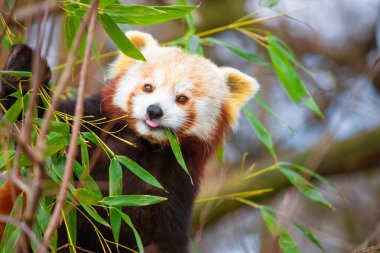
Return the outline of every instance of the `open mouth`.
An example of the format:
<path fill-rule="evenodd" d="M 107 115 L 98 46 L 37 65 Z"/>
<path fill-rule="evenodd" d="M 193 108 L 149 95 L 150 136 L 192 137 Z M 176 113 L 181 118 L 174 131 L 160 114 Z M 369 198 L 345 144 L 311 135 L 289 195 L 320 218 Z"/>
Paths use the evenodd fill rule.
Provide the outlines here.
<path fill-rule="evenodd" d="M 166 129 L 157 122 L 159 121 L 149 119 L 144 121 L 145 123 L 150 129 L 155 130 L 159 130 Z"/>

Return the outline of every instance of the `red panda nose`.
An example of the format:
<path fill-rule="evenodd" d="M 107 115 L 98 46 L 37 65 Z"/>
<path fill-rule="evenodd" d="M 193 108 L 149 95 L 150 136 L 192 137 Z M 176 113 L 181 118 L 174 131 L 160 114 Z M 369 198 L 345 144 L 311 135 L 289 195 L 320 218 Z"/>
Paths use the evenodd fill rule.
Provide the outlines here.
<path fill-rule="evenodd" d="M 152 105 L 148 106 L 147 110 L 147 114 L 150 120 L 151 119 L 158 119 L 162 117 L 163 116 L 163 112 L 160 106 L 156 105 Z"/>

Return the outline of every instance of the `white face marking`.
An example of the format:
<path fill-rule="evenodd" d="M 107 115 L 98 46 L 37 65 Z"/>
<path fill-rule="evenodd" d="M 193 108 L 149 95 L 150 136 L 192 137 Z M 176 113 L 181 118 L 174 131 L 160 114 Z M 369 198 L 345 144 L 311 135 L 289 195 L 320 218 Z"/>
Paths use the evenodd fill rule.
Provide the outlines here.
<path fill-rule="evenodd" d="M 155 72 L 154 70 L 153 77 L 153 81 L 154 79 L 153 84 L 157 87 L 163 85 L 163 84 L 165 80 L 165 75 L 163 71 L 161 70 L 156 70 Z"/>
<path fill-rule="evenodd" d="M 190 80 L 188 80 L 184 79 L 186 80 L 182 80 L 176 85 L 175 92 L 178 94 L 180 94 L 187 90 L 188 90 L 195 86 L 194 85 Z"/>
<path fill-rule="evenodd" d="M 128 71 L 122 76 L 114 97 L 114 104 L 125 111 L 127 110 L 127 101 L 134 90 L 138 91 L 132 98 L 132 108 L 128 113 L 135 121 L 135 131 L 142 136 L 146 136 L 150 141 L 157 142 L 162 142 L 167 140 L 164 128 L 169 128 L 175 131 L 181 131 L 182 135 L 194 136 L 202 140 L 207 140 L 215 130 L 221 110 L 222 103 L 228 95 L 228 89 L 222 72 L 213 64 L 206 60 L 199 63 L 206 65 L 198 69 L 197 75 L 193 70 L 180 62 L 170 62 L 162 63 L 162 68 L 154 70 L 149 77 L 144 78 L 140 70 L 147 68 L 144 62 L 137 62 L 128 67 Z M 163 117 L 154 120 L 161 126 L 153 129 L 147 125 L 146 120 L 148 120 L 147 109 L 151 105 L 159 105 L 163 112 Z M 154 61 L 160 61 L 165 58 L 171 48 L 164 48 L 151 52 L 154 54 Z M 183 94 L 189 98 L 188 104 L 181 105 L 176 102 L 176 97 Z M 150 93 L 142 92 L 142 86 L 147 83 L 155 85 L 154 91 Z M 204 91 L 197 95 L 191 94 L 194 89 Z M 196 117 L 190 117 L 190 107 L 194 116 Z M 149 61 L 149 54 L 144 53 Z M 188 130 L 185 126 L 191 126 Z M 185 56 L 190 58 L 195 56 Z"/>
<path fill-rule="evenodd" d="M 141 64 L 137 62 L 129 68 L 127 72 L 122 76 L 119 84 L 115 93 L 115 95 L 113 99 L 114 104 L 124 111 L 126 111 L 127 100 L 130 94 L 136 87 L 140 82 L 142 78 L 141 79 L 140 66 Z"/>

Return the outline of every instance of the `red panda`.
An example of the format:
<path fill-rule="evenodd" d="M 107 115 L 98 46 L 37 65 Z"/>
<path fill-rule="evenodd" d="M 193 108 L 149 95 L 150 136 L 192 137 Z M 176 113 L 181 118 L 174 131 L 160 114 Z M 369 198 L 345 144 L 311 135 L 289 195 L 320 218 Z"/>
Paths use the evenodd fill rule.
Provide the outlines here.
<path fill-rule="evenodd" d="M 120 53 L 110 67 L 109 74 L 110 81 L 102 89 L 85 100 L 84 115 L 92 115 L 98 118 L 116 119 L 120 117 L 113 126 L 114 129 L 124 129 L 116 132 L 118 139 L 107 135 L 106 142 L 116 154 L 128 156 L 156 177 L 166 191 L 154 187 L 140 180 L 133 174 L 126 170 L 123 176 L 123 194 L 147 194 L 167 197 L 168 200 L 155 205 L 142 207 L 126 207 L 122 210 L 129 215 L 142 239 L 146 252 L 177 253 L 188 252 L 188 237 L 192 207 L 206 163 L 223 140 L 229 128 L 235 128 L 240 108 L 259 90 L 259 85 L 255 79 L 233 68 L 217 66 L 209 60 L 199 56 L 188 54 L 178 47 L 163 47 L 149 34 L 130 30 L 126 35 L 145 56 L 146 62 L 135 60 Z M 78 231 L 77 246 L 95 252 L 101 249 L 94 228 L 83 218 L 78 217 Z M 178 135 L 184 159 L 190 172 L 193 182 L 180 166 L 173 154 L 165 134 L 165 129 L 169 129 Z M 102 154 L 91 174 L 95 179 L 101 181 L 108 181 L 109 158 Z M 119 243 L 136 249 L 133 233 L 126 226 L 122 226 Z M 74 114 L 75 100 L 62 101 L 57 110 L 69 114 Z M 100 227 L 100 231 L 107 239 L 112 241 L 112 234 L 110 228 Z M 59 229 L 59 245 L 67 243 L 64 229 Z M 0 200 L 10 192 L 2 188 L 0 192 Z M 0 213 L 7 208 L 8 203 L 0 202 Z M 136 148 L 126 144 L 119 139 L 126 140 L 135 143 Z M 26 46 L 19 46 L 19 52 L 32 50 Z M 3 82 L 0 87 L 4 90 L 8 84 Z M 0 92 L 2 99 L 8 95 Z M 99 135 L 98 130 L 92 129 Z M 102 215 L 107 218 L 105 211 Z M 124 251 L 119 247 L 118 251 Z"/>

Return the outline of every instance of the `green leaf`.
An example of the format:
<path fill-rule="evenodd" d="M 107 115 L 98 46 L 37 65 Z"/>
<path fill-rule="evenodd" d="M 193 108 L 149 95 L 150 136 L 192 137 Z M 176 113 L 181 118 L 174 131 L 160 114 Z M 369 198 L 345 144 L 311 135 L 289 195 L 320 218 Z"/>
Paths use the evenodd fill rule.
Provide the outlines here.
<path fill-rule="evenodd" d="M 283 230 L 280 235 L 279 240 L 279 244 L 284 253 L 301 253 L 301 252 L 298 246 L 294 241 L 287 231 Z"/>
<path fill-rule="evenodd" d="M 76 176 L 85 188 L 90 190 L 94 192 L 99 196 L 102 198 L 103 198 L 103 196 L 96 182 L 88 172 L 76 161 L 74 161 L 73 168 L 73 170 Z"/>
<path fill-rule="evenodd" d="M 81 205 L 86 212 L 96 221 L 101 224 L 105 226 L 110 227 L 109 223 L 100 216 L 92 207 L 85 204 L 81 204 Z"/>
<path fill-rule="evenodd" d="M 109 172 L 109 195 L 112 196 L 122 195 L 122 187 L 123 179 L 122 168 L 117 158 L 113 158 L 110 163 Z M 121 224 L 121 217 L 118 211 L 110 208 L 110 219 L 112 228 L 112 232 L 116 243 L 117 242 L 119 241 L 119 236 Z M 115 207 L 120 211 L 121 211 L 121 207 Z"/>
<path fill-rule="evenodd" d="M 166 135 L 168 139 L 172 150 L 178 162 L 184 170 L 189 176 L 192 184 L 193 184 L 193 181 L 190 174 L 183 157 L 179 142 L 178 137 L 178 136 L 168 129 L 166 129 Z"/>
<path fill-rule="evenodd" d="M 4 70 L 0 70 L 0 74 L 8 75 L 13 76 L 21 77 L 30 78 L 32 77 L 32 73 L 27 71 L 20 71 Z"/>
<path fill-rule="evenodd" d="M 139 234 L 133 224 L 129 216 L 126 214 L 118 210 L 117 210 L 125 223 L 131 228 L 133 232 L 137 243 L 138 249 L 140 253 L 144 253 L 144 249 L 141 238 L 140 238 Z"/>
<path fill-rule="evenodd" d="M 217 45 L 222 46 L 239 56 L 249 61 L 259 64 L 260 66 L 267 67 L 271 67 L 271 64 L 263 59 L 263 58 L 259 56 L 248 52 L 230 43 L 225 42 L 214 38 L 207 38 L 206 41 Z"/>
<path fill-rule="evenodd" d="M 133 160 L 125 156 L 117 156 L 117 160 L 125 166 L 134 174 L 139 178 L 145 182 L 158 188 L 163 189 L 164 189 L 162 185 L 155 179 L 153 175 L 152 175 Z"/>
<path fill-rule="evenodd" d="M 79 145 L 80 143 L 81 149 L 81 155 L 82 165 L 86 174 L 89 174 L 89 169 L 90 171 L 89 164 L 89 156 L 87 144 L 83 137 L 79 137 L 78 140 Z"/>
<path fill-rule="evenodd" d="M 148 25 L 161 23 L 176 19 L 182 18 L 196 8 L 196 6 L 174 6 L 154 6 L 136 5 L 132 5 L 110 4 L 102 11 L 111 18 L 117 23 L 121 24 L 138 25 Z"/>
<path fill-rule="evenodd" d="M 109 194 L 110 196 L 121 195 L 122 193 L 122 187 L 123 179 L 122 168 L 117 158 L 113 158 L 110 163 L 109 170 Z"/>
<path fill-rule="evenodd" d="M 123 32 L 118 26 L 108 15 L 104 14 L 98 16 L 103 27 L 106 32 L 114 42 L 121 51 L 126 55 L 132 58 L 145 61 L 146 60 L 142 53 L 138 50 Z"/>
<path fill-rule="evenodd" d="M 49 132 L 54 132 L 58 133 L 62 135 L 70 135 L 70 126 L 68 123 L 57 121 L 51 121 L 50 123 Z M 44 120 L 40 118 L 36 118 L 34 119 L 35 123 L 39 126 L 42 126 Z"/>
<path fill-rule="evenodd" d="M 316 103 L 309 93 L 304 85 L 302 80 L 294 69 L 292 65 L 293 60 L 291 57 L 293 54 L 288 51 L 283 45 L 279 43 L 279 39 L 274 36 L 268 36 L 268 47 L 267 49 L 277 76 L 285 90 L 291 99 L 297 104 L 301 102 L 307 107 L 314 111 L 318 116 L 323 117 L 323 115 Z"/>
<path fill-rule="evenodd" d="M 70 237 L 70 243 L 73 243 L 71 244 L 76 245 L 77 233 L 77 211 L 74 209 L 70 211 L 70 212 L 66 217 L 65 223 L 67 231 L 67 235 L 69 239 Z M 71 247 L 70 248 L 70 252 L 74 252 Z"/>
<path fill-rule="evenodd" d="M 41 198 L 43 199 L 39 202 L 39 204 L 36 215 L 36 225 L 34 229 L 35 234 L 38 240 L 41 241 L 47 227 L 51 218 L 51 214 L 46 204 L 45 198 Z M 52 239 L 52 243 L 50 244 L 50 248 L 54 253 L 56 250 L 56 239 L 56 233 L 54 233 L 54 235 Z M 32 243 L 33 251 L 33 252 L 37 252 L 37 245 L 33 244 Z"/>
<path fill-rule="evenodd" d="M 220 166 L 223 164 L 224 154 L 225 149 L 224 148 L 224 144 L 220 145 L 216 150 L 216 154 L 218 162 Z"/>
<path fill-rule="evenodd" d="M 273 118 L 279 121 L 287 127 L 291 132 L 295 132 L 295 130 L 283 120 L 263 101 L 257 94 L 255 97 L 256 102 Z"/>
<path fill-rule="evenodd" d="M 321 182 L 321 183 L 334 189 L 336 189 L 335 185 L 331 182 L 319 174 L 304 167 L 303 166 L 292 163 L 287 162 L 282 162 L 282 163 L 284 166 L 288 166 L 295 169 L 307 174 Z"/>
<path fill-rule="evenodd" d="M 16 122 L 19 116 L 22 111 L 23 105 L 23 98 L 21 97 L 19 97 L 16 101 L 8 110 L 3 117 L 3 121 L 5 119 L 10 123 L 8 124 L 12 124 Z"/>
<path fill-rule="evenodd" d="M 262 7 L 266 7 L 270 8 L 273 7 L 278 4 L 279 0 L 259 0 L 259 5 Z"/>
<path fill-rule="evenodd" d="M 188 30 L 196 31 L 195 30 L 195 24 L 193 16 L 192 16 L 190 12 L 189 14 L 186 15 L 185 18 L 188 28 Z M 181 5 L 186 6 L 188 5 L 186 1 L 187 0 L 177 0 L 177 3 Z"/>
<path fill-rule="evenodd" d="M 78 200 L 80 204 L 91 205 L 95 205 L 100 201 L 103 199 L 95 192 L 88 189 L 82 188 L 81 188 L 73 191 L 72 193 Z"/>
<path fill-rule="evenodd" d="M 81 18 L 77 16 L 73 15 L 67 15 L 66 18 L 64 28 L 65 35 L 66 41 L 66 46 L 68 50 L 70 50 L 78 30 L 81 23 Z M 81 39 L 78 49 L 79 54 L 83 59 L 85 47 L 85 40 L 86 36 L 84 35 Z"/>
<path fill-rule="evenodd" d="M 311 231 L 299 223 L 295 222 L 292 223 L 309 239 L 315 246 L 316 246 L 323 251 L 325 251 L 324 247 L 321 244 L 317 238 L 313 235 Z"/>
<path fill-rule="evenodd" d="M 95 133 L 91 132 L 85 132 L 81 134 L 90 141 L 100 148 L 107 154 L 111 156 L 115 156 L 114 155 L 113 151 L 109 148 L 108 147 Z"/>
<path fill-rule="evenodd" d="M 191 54 L 198 54 L 196 55 L 204 56 L 204 53 L 203 48 L 201 45 L 199 36 L 195 35 L 191 35 L 188 39 L 186 44 L 185 46 L 185 50 Z"/>
<path fill-rule="evenodd" d="M 331 204 L 326 200 L 325 199 L 317 189 L 315 186 L 314 186 L 302 176 L 292 170 L 282 167 L 278 167 L 279 170 L 290 182 L 293 185 L 301 192 L 307 197 L 312 200 L 327 207 L 332 208 Z"/>
<path fill-rule="evenodd" d="M 18 239 L 20 235 L 20 229 L 16 226 L 12 225 L 11 223 L 7 223 L 4 230 L 2 238 L 0 238 L 1 242 L 0 243 L 0 253 L 4 253 L 15 252 L 15 248 L 17 244 Z M 23 195 L 21 194 L 16 198 L 15 205 L 14 205 L 10 214 L 11 217 L 15 217 L 15 215 L 16 211 L 20 211 L 22 208 L 23 199 Z"/>
<path fill-rule="evenodd" d="M 45 156 L 51 156 L 51 155 L 56 153 L 61 150 L 66 146 L 69 145 L 69 135 L 63 135 L 59 133 L 55 132 L 52 132 L 48 134 L 47 139 L 45 153 L 44 151 Z"/>
<path fill-rule="evenodd" d="M 119 195 L 117 196 L 112 196 L 106 197 L 102 200 L 106 205 L 111 206 L 145 206 L 159 203 L 163 201 L 167 200 L 167 198 L 163 197 L 147 195 Z"/>
<path fill-rule="evenodd" d="M 64 24 L 64 31 L 66 42 L 66 46 L 68 50 L 71 49 L 72 44 L 78 29 L 79 25 L 80 25 L 80 21 L 79 17 L 72 15 L 67 15 Z"/>
<path fill-rule="evenodd" d="M 268 208 L 265 206 L 261 206 L 260 211 L 261 215 L 268 229 L 271 233 L 273 237 L 275 237 L 279 236 L 279 244 L 284 253 L 301 253 L 300 249 L 294 241 L 289 234 L 283 227 L 276 219 L 275 217 L 271 215 L 268 211 Z"/>
<path fill-rule="evenodd" d="M 9 150 L 5 151 L 2 151 L 0 154 L 0 169 L 4 167 L 13 157 L 15 153 L 15 150 Z"/>
<path fill-rule="evenodd" d="M 269 133 L 265 127 L 260 121 L 254 114 L 248 106 L 244 106 L 243 109 L 244 112 L 255 132 L 260 140 L 268 150 L 273 157 L 276 157 L 276 153 L 273 144 L 271 135 Z"/>

